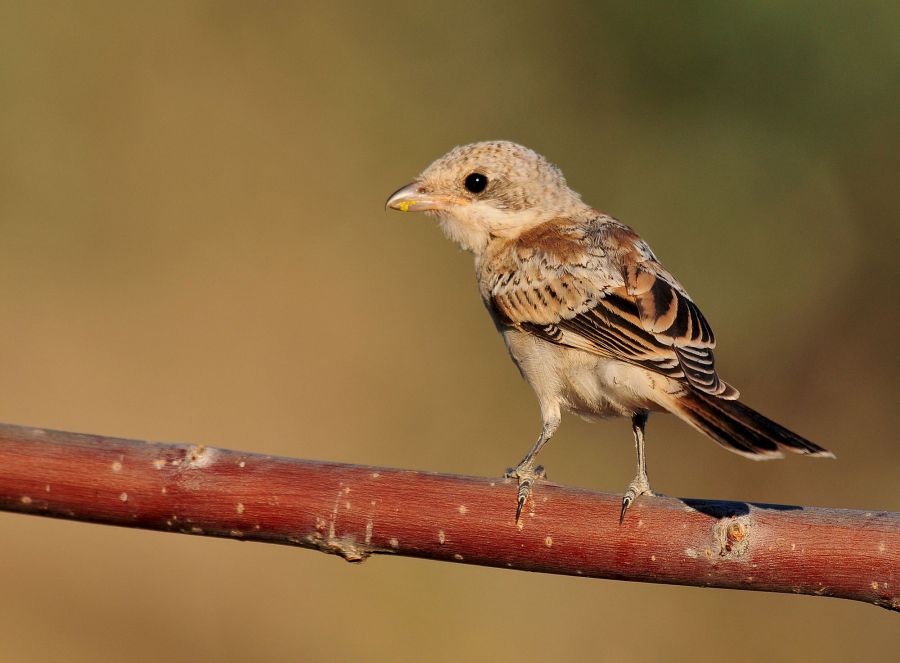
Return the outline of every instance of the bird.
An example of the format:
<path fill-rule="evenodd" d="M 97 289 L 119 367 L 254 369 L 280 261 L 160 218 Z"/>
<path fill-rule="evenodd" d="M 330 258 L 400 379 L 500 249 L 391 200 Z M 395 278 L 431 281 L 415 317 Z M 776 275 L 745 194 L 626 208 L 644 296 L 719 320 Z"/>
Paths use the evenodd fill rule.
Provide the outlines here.
<path fill-rule="evenodd" d="M 629 226 L 583 202 L 580 195 L 570 188 L 561 170 L 535 151 L 513 142 L 500 140 L 458 146 L 432 163 L 412 182 L 391 194 L 384 208 L 435 216 L 446 236 L 474 255 L 479 293 L 516 366 L 537 397 L 542 421 L 539 437 L 519 464 L 506 475 L 517 482 L 516 523 L 537 481 L 547 476 L 535 458 L 559 427 L 564 410 L 592 421 L 615 417 L 630 417 L 636 456 L 636 474 L 623 493 L 619 523 L 638 497 L 653 495 L 647 475 L 644 432 L 650 413 L 669 412 L 731 451 L 754 460 L 781 458 L 783 450 L 818 457 L 835 457 L 830 451 L 796 434 L 737 400 L 740 392 L 718 376 L 713 353 L 717 340 L 706 318 L 676 278 L 658 260 L 646 242 Z"/>

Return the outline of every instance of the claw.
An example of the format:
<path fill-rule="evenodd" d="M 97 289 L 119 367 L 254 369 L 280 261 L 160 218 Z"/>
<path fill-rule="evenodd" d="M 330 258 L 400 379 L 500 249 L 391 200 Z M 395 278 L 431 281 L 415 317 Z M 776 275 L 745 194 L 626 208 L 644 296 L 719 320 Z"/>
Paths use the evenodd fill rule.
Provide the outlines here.
<path fill-rule="evenodd" d="M 522 494 L 522 490 L 520 489 L 517 501 L 517 504 L 515 520 L 518 524 L 521 514 L 522 510 L 528 497 L 528 493 Z"/>
<path fill-rule="evenodd" d="M 513 470 L 509 470 L 506 476 L 509 478 L 516 478 L 518 481 L 517 504 L 515 521 L 518 523 L 520 519 L 522 511 L 528 499 L 531 495 L 533 485 L 536 479 L 541 479 L 546 478 L 546 474 L 542 466 L 538 466 L 533 468 L 520 466 Z"/>
<path fill-rule="evenodd" d="M 620 526 L 623 522 L 624 518 L 626 512 L 632 503 L 633 499 L 630 495 L 626 494 L 623 498 L 622 504 L 619 521 Z"/>
<path fill-rule="evenodd" d="M 645 477 L 637 476 L 627 488 L 623 497 L 620 515 L 619 524 L 623 523 L 624 517 L 627 511 L 637 498 L 643 495 L 655 496 L 654 495 Z"/>
<path fill-rule="evenodd" d="M 532 491 L 533 477 L 532 473 L 530 472 L 524 476 L 519 476 L 519 483 L 517 497 L 517 505 L 515 522 L 518 522 L 525 504 Z"/>

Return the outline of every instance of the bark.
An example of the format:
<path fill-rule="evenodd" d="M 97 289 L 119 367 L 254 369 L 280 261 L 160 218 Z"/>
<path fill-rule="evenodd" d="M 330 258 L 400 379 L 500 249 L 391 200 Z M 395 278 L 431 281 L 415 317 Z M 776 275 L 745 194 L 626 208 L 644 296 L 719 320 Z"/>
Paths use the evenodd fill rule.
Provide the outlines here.
<path fill-rule="evenodd" d="M 202 446 L 153 443 L 0 424 L 0 510 L 171 532 L 294 545 L 339 555 L 353 563 L 381 553 L 514 569 L 613 579 L 851 598 L 900 611 L 900 513 L 835 509 L 665 497 L 640 497 L 619 524 L 621 496 L 538 482 L 519 522 L 515 522 L 516 486 L 511 480 L 468 477 L 265 456 Z"/>

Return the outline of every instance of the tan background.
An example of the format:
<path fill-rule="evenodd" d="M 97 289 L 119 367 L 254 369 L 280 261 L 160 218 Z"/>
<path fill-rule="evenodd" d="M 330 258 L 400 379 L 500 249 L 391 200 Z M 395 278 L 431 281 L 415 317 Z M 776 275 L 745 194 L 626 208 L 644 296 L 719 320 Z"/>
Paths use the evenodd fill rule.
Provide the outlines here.
<path fill-rule="evenodd" d="M 669 417 L 649 424 L 649 462 L 654 485 L 666 494 L 898 510 L 897 213 L 900 53 L 894 3 L 660 3 L 584 5 L 521 2 L 502 10 L 482 3 L 328 3 L 314 9 L 298 3 L 7 2 L 0 5 L 0 421 L 158 440 L 199 442 L 267 453 L 475 474 L 497 474 L 518 460 L 537 434 L 538 407 L 502 350 L 474 289 L 471 259 L 445 240 L 429 219 L 383 212 L 385 196 L 454 144 L 505 137 L 532 146 L 560 165 L 589 202 L 635 226 L 688 288 L 717 328 L 721 371 L 753 405 L 838 453 L 837 462 L 798 459 L 756 464 L 727 453 Z M 0 661 L 390 660 L 394 661 L 595 660 L 880 660 L 900 646 L 897 617 L 879 609 L 835 600 L 584 580 L 381 557 L 357 567 L 307 551 L 0 514 Z M 626 421 L 592 425 L 569 419 L 541 457 L 555 481 L 621 491 L 632 475 L 632 446 Z"/>

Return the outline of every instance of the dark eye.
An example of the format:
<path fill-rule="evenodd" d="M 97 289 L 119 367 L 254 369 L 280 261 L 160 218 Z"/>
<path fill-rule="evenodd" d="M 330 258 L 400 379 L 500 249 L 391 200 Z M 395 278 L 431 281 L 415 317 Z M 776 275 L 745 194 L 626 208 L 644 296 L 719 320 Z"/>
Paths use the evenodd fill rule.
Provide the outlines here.
<path fill-rule="evenodd" d="M 477 172 L 473 172 L 467 176 L 464 182 L 465 188 L 469 191 L 476 194 L 483 192 L 487 186 L 488 182 L 487 176 Z"/>

